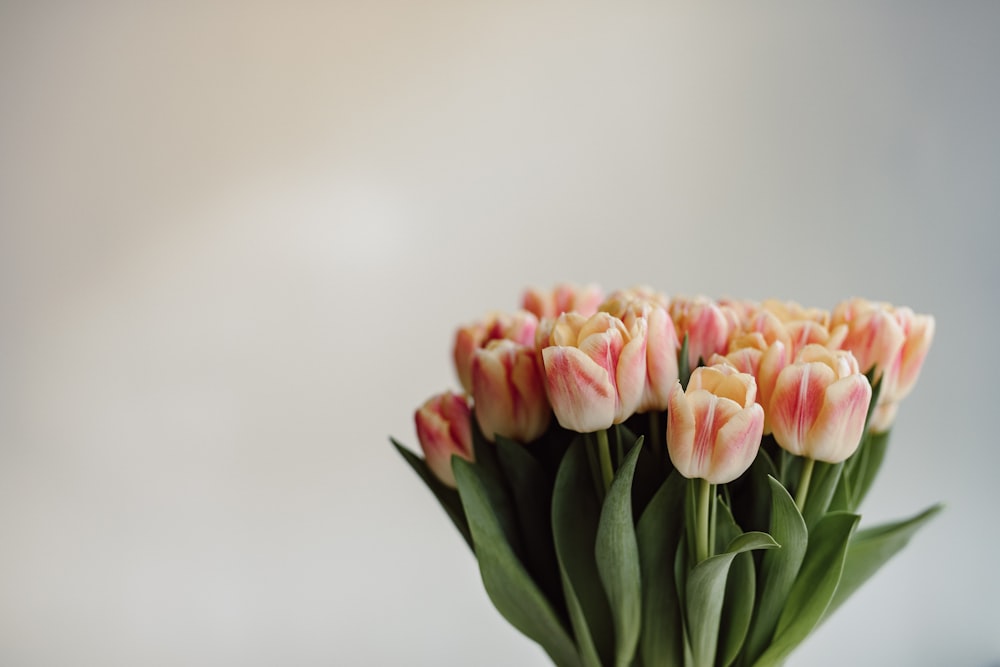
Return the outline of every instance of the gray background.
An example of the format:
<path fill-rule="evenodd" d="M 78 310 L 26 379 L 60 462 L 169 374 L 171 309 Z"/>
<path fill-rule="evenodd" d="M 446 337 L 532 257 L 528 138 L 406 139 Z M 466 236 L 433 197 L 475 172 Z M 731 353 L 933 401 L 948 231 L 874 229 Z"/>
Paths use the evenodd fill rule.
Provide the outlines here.
<path fill-rule="evenodd" d="M 937 315 L 938 334 L 918 388 L 903 406 L 884 473 L 869 500 L 866 523 L 902 516 L 942 499 L 948 509 L 799 651 L 792 665 L 990 665 L 1000 660 L 996 436 L 997 226 L 1000 209 L 1000 5 L 994 2 L 676 5 L 661 2 L 71 3 L 0 3 L 0 661 L 4 665 L 545 665 L 543 653 L 505 624 L 486 599 L 473 560 L 428 493 L 388 446 L 389 433 L 416 446 L 411 411 L 430 394 L 457 386 L 448 359 L 453 328 L 494 308 L 514 308 L 523 286 L 596 281 L 610 289 L 646 282 L 670 293 L 789 299 L 827 307 L 852 294 L 887 300 Z"/>

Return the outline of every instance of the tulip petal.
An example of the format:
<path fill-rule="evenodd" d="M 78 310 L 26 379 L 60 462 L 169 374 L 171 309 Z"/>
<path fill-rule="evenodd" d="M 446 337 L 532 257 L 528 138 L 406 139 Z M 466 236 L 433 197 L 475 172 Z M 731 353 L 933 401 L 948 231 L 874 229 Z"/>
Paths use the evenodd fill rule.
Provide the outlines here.
<path fill-rule="evenodd" d="M 667 420 L 667 431 L 666 436 L 667 446 L 670 458 L 674 465 L 684 477 L 693 478 L 697 476 L 692 464 L 696 427 L 695 418 L 691 403 L 678 381 L 670 393 Z"/>
<path fill-rule="evenodd" d="M 711 474 L 705 477 L 710 483 L 716 484 L 727 483 L 739 477 L 753 463 L 758 451 L 763 429 L 764 412 L 759 404 L 754 403 L 733 414 L 718 431 L 712 458 Z"/>
<path fill-rule="evenodd" d="M 823 407 L 809 432 L 809 456 L 813 459 L 830 463 L 836 463 L 847 459 L 857 448 L 863 434 L 866 417 L 872 394 L 872 389 L 866 377 L 858 373 L 834 382 L 826 389 Z"/>
<path fill-rule="evenodd" d="M 610 427 L 614 422 L 617 395 L 606 370 L 578 348 L 571 347 L 551 346 L 542 351 L 547 391 L 549 399 L 560 425 L 568 429 L 583 433 L 592 432 Z"/>
<path fill-rule="evenodd" d="M 836 375 L 830 367 L 822 363 L 797 363 L 784 368 L 779 375 L 769 404 L 770 424 L 775 438 L 782 447 L 791 453 L 802 456 L 807 455 L 806 450 L 808 429 L 815 421 L 823 406 L 826 387 L 836 381 Z"/>

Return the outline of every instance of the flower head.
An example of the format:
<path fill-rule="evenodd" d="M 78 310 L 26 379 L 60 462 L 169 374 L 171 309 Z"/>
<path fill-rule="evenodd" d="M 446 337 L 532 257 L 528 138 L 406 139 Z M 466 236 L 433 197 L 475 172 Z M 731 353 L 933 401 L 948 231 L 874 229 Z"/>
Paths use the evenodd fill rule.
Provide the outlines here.
<path fill-rule="evenodd" d="M 467 401 L 463 396 L 448 392 L 431 397 L 415 412 L 415 420 L 418 439 L 425 456 L 426 462 L 433 474 L 447 486 L 454 488 L 456 484 L 451 467 L 451 459 L 454 454 L 472 462 L 474 456 L 471 442 L 470 409 Z"/>
<path fill-rule="evenodd" d="M 807 345 L 799 354 L 794 362 L 784 367 L 778 375 L 768 405 L 768 420 L 775 439 L 780 446 L 793 454 L 830 463 L 837 463 L 846 459 L 856 450 L 862 437 L 872 392 L 868 379 L 860 373 L 857 361 L 850 352 L 830 350 L 820 345 Z"/>
<path fill-rule="evenodd" d="M 686 391 L 677 381 L 670 395 L 666 436 L 669 455 L 674 465 L 681 474 L 689 478 L 700 478 L 714 484 L 728 483 L 743 474 L 753 461 L 759 448 L 763 426 L 764 410 L 755 402 L 756 386 L 754 377 L 727 365 L 697 368 L 692 374 Z"/>
<path fill-rule="evenodd" d="M 583 433 L 601 430 L 623 421 L 636 412 L 642 398 L 645 382 L 647 322 L 638 317 L 629 328 L 619 319 L 607 313 L 599 312 L 588 318 L 576 313 L 564 313 L 553 324 L 547 345 L 541 350 L 548 396 L 559 423 L 565 428 Z"/>

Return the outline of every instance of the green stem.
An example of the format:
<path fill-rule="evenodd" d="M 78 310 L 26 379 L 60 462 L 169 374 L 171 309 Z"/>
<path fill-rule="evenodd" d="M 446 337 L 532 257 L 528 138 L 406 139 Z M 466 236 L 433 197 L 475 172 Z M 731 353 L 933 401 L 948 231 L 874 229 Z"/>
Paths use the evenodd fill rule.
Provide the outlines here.
<path fill-rule="evenodd" d="M 710 543 L 710 504 L 712 493 L 712 486 L 706 479 L 698 479 L 698 518 L 696 538 L 696 562 L 699 563 L 711 556 Z"/>
<path fill-rule="evenodd" d="M 596 431 L 596 437 L 605 493 L 609 490 L 614 474 L 611 458 L 607 430 Z"/>
<path fill-rule="evenodd" d="M 596 444 L 586 437 L 580 444 L 584 446 L 587 456 L 592 479 L 596 495 L 599 501 L 602 502 L 605 494 L 601 478 L 600 465 L 596 450 Z"/>
<path fill-rule="evenodd" d="M 814 459 L 806 458 L 803 463 L 801 474 L 798 487 L 796 491 L 796 505 L 800 513 L 803 512 L 807 497 L 815 461 Z"/>

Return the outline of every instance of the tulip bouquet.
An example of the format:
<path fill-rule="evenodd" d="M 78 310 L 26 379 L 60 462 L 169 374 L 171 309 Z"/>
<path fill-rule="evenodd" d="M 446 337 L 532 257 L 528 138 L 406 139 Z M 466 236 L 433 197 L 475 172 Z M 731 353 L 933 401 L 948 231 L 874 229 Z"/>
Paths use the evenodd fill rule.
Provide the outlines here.
<path fill-rule="evenodd" d="M 598 288 L 561 286 L 550 292 L 528 290 L 518 313 L 494 313 L 457 331 L 453 357 L 463 392 L 435 395 L 416 411 L 416 429 L 424 458 L 392 442 L 431 490 L 476 555 L 487 594 L 506 620 L 539 644 L 559 667 L 645 666 L 742 667 L 777 665 L 908 540 L 939 509 L 937 505 L 911 518 L 858 531 L 858 511 L 881 466 L 899 404 L 912 389 L 933 336 L 934 318 L 887 304 L 855 299 L 840 304 L 831 312 L 790 303 L 674 298 L 640 287 L 606 295 Z"/>

